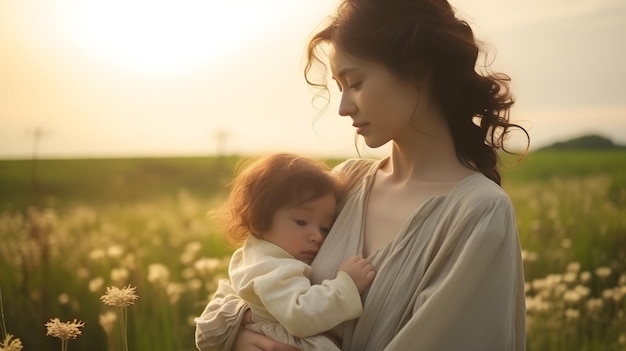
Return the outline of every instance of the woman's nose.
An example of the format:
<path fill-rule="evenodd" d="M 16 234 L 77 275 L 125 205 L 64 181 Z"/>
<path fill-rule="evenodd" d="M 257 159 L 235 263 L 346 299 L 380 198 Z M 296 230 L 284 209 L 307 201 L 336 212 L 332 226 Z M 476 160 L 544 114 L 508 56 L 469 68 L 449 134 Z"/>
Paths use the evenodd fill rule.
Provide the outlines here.
<path fill-rule="evenodd" d="M 356 110 L 356 107 L 350 93 L 344 92 L 341 97 L 341 99 L 339 107 L 339 115 L 344 116 L 351 116 L 355 114 Z"/>

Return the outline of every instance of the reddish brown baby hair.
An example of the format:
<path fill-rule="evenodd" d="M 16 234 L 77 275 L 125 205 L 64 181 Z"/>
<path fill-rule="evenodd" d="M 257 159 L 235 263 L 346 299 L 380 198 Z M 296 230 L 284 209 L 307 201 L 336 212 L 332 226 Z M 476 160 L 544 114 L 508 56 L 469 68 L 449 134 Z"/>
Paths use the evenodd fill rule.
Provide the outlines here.
<path fill-rule="evenodd" d="M 293 206 L 314 200 L 326 194 L 333 194 L 338 202 L 342 194 L 342 187 L 340 181 L 330 173 L 329 169 L 323 162 L 297 155 L 285 153 L 280 153 L 256 159 L 251 163 L 247 164 L 234 178 L 225 211 L 226 219 L 227 238 L 229 242 L 236 245 L 242 243 L 251 232 L 254 236 L 271 228 L 273 213 L 286 206 Z"/>

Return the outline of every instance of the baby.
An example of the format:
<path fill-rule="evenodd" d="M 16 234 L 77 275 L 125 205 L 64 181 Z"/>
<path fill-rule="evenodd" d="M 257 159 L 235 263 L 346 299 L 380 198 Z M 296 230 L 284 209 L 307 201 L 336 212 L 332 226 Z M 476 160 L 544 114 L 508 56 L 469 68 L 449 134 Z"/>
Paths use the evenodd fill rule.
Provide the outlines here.
<path fill-rule="evenodd" d="M 229 210 L 228 235 L 232 242 L 244 242 L 243 246 L 235 251 L 230 261 L 229 274 L 235 292 L 249 305 L 252 315 L 246 328 L 265 335 L 277 341 L 295 346 L 302 350 L 340 350 L 330 338 L 321 334 L 341 323 L 359 317 L 362 311 L 361 293 L 372 284 L 375 273 L 368 261 L 357 255 L 342 261 L 335 279 L 325 281 L 318 285 L 311 285 L 308 277 L 311 271 L 310 264 L 314 259 L 333 223 L 342 191 L 340 183 L 322 163 L 300 156 L 289 154 L 275 154 L 257 160 L 237 175 L 234 181 L 227 206 Z"/>

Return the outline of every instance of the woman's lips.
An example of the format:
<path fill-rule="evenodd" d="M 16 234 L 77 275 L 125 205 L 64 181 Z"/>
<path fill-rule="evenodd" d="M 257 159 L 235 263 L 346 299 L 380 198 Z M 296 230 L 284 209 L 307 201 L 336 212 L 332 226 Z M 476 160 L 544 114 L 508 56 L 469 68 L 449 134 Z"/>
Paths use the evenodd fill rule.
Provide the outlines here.
<path fill-rule="evenodd" d="M 357 122 L 353 123 L 353 127 L 357 128 L 356 129 L 356 133 L 359 134 L 363 134 L 365 130 L 369 125 L 369 123 L 355 123 Z"/>

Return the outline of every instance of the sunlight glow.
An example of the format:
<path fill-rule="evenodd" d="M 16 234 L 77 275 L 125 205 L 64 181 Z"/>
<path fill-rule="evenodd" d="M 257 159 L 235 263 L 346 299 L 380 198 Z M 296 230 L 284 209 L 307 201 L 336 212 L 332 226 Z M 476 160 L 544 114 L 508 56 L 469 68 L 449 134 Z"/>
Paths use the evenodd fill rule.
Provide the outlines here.
<path fill-rule="evenodd" d="M 236 51 L 238 47 L 249 43 L 264 33 L 281 24 L 294 8 L 293 1 L 275 0 L 268 3 L 248 0 L 234 2 L 226 1 L 150 1 L 142 0 L 126 1 L 116 0 L 101 2 L 76 0 L 64 6 L 60 11 L 62 25 L 68 36 L 79 45 L 97 57 L 126 69 L 147 73 L 158 73 L 165 74 L 185 72 L 225 58 Z"/>

